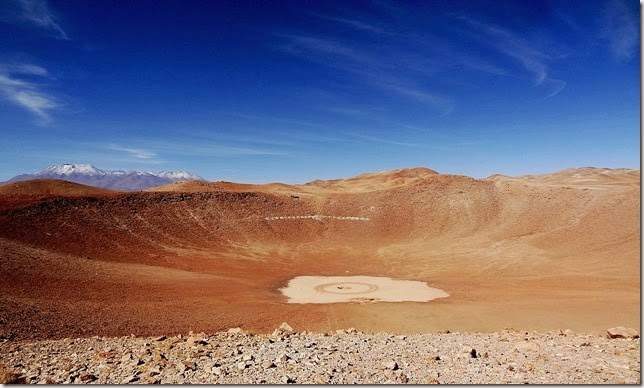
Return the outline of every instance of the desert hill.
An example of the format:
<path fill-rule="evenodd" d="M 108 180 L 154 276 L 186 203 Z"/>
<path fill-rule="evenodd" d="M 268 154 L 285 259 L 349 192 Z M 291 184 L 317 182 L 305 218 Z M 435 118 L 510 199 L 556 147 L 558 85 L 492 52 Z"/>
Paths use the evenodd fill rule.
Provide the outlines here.
<path fill-rule="evenodd" d="M 440 174 L 428 169 L 405 169 L 300 185 L 251 185 L 226 182 L 180 182 L 143 192 L 79 197 L 52 196 L 36 203 L 0 210 L 0 276 L 10 281 L 0 284 L 0 317 L 5 335 L 51 337 L 75 334 L 151 334 L 197 330 L 209 331 L 237 326 L 260 331 L 271 330 L 286 318 L 299 329 L 322 330 L 353 326 L 368 331 L 499 330 L 504 328 L 601 330 L 616 325 L 639 327 L 639 260 L 640 210 L 639 170 L 577 169 L 539 176 L 474 178 Z M 297 275 L 352 275 L 383 276 L 424 281 L 447 292 L 450 297 L 426 303 L 400 303 L 301 305 L 286 304 L 277 289 Z M 24 321 L 34 321 L 33 327 L 25 328 Z"/>
<path fill-rule="evenodd" d="M 147 191 L 166 192 L 200 192 L 221 191 L 244 192 L 260 192 L 290 194 L 299 193 L 308 194 L 341 192 L 352 193 L 385 190 L 416 184 L 430 179 L 439 173 L 427 168 L 420 167 L 361 174 L 357 176 L 342 179 L 324 180 L 316 180 L 301 185 L 295 184 L 272 183 L 262 184 L 246 184 L 222 181 L 215 182 L 197 181 L 182 181 L 147 189 Z"/>
<path fill-rule="evenodd" d="M 115 192 L 114 191 L 81 184 L 62 180 L 46 179 L 36 179 L 34 180 L 13 182 L 0 185 L 0 195 L 10 196 L 11 195 L 27 195 L 34 196 L 38 195 L 47 196 L 74 196 L 103 195 Z"/>
<path fill-rule="evenodd" d="M 640 171 L 632 169 L 612 169 L 604 168 L 584 167 L 564 170 L 550 174 L 534 175 L 529 175 L 516 177 L 512 177 L 500 175 L 495 175 L 488 178 L 497 181 L 511 181 L 515 183 L 522 183 L 526 184 L 585 187 L 591 189 L 598 189 L 605 186 L 616 185 L 632 186 L 635 187 L 640 185 Z"/>
<path fill-rule="evenodd" d="M 23 181 L 0 184 L 0 209 L 6 209 L 33 203 L 54 197 L 76 197 L 103 196 L 118 193 L 114 191 L 62 180 L 48 179 L 34 179 L 36 180 Z"/>
<path fill-rule="evenodd" d="M 361 174 L 357 176 L 344 179 L 326 180 L 318 180 L 310 182 L 304 185 L 305 188 L 310 189 L 314 188 L 320 190 L 343 192 L 363 192 L 392 189 L 398 187 L 407 186 L 430 179 L 439 173 L 427 168 L 419 167 L 415 168 L 402 169 Z"/>

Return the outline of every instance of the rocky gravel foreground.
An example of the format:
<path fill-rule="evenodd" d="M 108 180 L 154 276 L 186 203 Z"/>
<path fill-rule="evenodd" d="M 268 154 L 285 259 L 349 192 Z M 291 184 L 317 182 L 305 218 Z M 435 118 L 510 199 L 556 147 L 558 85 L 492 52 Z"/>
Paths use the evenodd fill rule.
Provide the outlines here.
<path fill-rule="evenodd" d="M 572 333 L 568 331 L 543 333 L 507 331 L 494 333 L 449 333 L 408 335 L 366 334 L 350 329 L 331 334 L 294 332 L 288 325 L 284 324 L 271 335 L 252 335 L 235 328 L 223 333 L 151 338 L 131 337 L 109 338 L 102 337 L 24 342 L 7 341 L 0 344 L 0 382 L 27 383 L 94 383 L 101 384 L 156 383 L 168 384 L 181 383 L 266 383 L 277 384 L 300 383 L 420 383 L 424 384 L 469 383 L 618 383 L 640 384 L 640 338 L 613 338 Z"/>

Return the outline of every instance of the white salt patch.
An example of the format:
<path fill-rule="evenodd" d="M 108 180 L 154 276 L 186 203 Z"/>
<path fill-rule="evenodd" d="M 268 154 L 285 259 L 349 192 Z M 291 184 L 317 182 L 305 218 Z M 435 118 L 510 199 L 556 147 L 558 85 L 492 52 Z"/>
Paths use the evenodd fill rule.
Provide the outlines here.
<path fill-rule="evenodd" d="M 449 296 L 445 291 L 435 288 L 429 287 L 426 282 L 406 280 L 399 280 L 386 277 L 356 276 L 299 276 L 290 280 L 287 287 L 279 289 L 288 299 L 288 303 L 327 303 L 360 302 L 427 302 L 435 299 Z"/>

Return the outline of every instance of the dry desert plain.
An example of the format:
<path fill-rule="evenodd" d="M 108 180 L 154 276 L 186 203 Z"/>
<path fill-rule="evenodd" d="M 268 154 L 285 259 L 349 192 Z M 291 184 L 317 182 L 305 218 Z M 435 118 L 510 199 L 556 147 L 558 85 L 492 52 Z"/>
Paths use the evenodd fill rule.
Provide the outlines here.
<path fill-rule="evenodd" d="M 640 170 L 588 168 L 570 169 L 551 174 L 515 177 L 497 175 L 482 179 L 437 173 L 427 168 L 412 168 L 297 185 L 275 184 L 255 185 L 224 182 L 181 182 L 141 192 L 113 192 L 60 181 L 27 181 L 0 186 L 0 330 L 0 336 L 9 340 L 0 354 L 21 341 L 62 339 L 67 337 L 184 335 L 190 331 L 212 333 L 238 327 L 254 333 L 270 333 L 285 320 L 298 331 L 324 332 L 352 327 L 367 333 L 384 332 L 396 334 L 451 332 L 556 331 L 563 329 L 600 336 L 612 326 L 640 327 Z M 375 303 L 367 299 L 352 303 L 290 303 L 280 290 L 297 276 L 370 276 L 422 282 L 449 295 L 426 302 Z M 639 339 L 635 353 L 639 364 Z"/>

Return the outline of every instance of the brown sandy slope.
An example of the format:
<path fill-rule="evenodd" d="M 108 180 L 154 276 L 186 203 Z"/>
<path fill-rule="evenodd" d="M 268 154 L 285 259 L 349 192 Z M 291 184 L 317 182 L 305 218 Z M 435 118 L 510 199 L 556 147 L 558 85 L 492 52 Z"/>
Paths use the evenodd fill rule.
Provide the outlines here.
<path fill-rule="evenodd" d="M 280 193 L 286 194 L 296 192 L 300 189 L 296 186 L 279 183 L 259 184 L 247 184 L 222 181 L 213 182 L 197 181 L 180 181 L 148 189 L 145 191 L 154 192 L 213 192 L 218 191 L 241 192 L 253 192 Z"/>
<path fill-rule="evenodd" d="M 618 325 L 639 327 L 640 181 L 639 170 L 575 169 L 547 175 L 518 177 L 495 176 L 482 180 L 436 173 L 427 169 L 411 169 L 364 175 L 350 179 L 312 182 L 305 185 L 242 185 L 230 183 L 180 183 L 146 192 L 84 197 L 54 197 L 28 205 L 0 210 L 0 293 L 0 335 L 44 338 L 71 335 L 165 334 L 196 330 L 211 331 L 237 326 L 266 332 L 286 320 L 298 329 L 325 330 L 352 326 L 366 331 L 423 332 L 439 330 L 491 331 L 505 328 L 599 330 Z M 356 275 L 385 276 L 424 281 L 449 293 L 450 297 L 426 303 L 394 303 L 310 305 L 288 305 L 277 290 L 296 275 Z M 323 220 L 265 220 L 270 216 L 309 214 L 368 217 L 370 221 Z"/>
<path fill-rule="evenodd" d="M 0 184 L 0 209 L 6 209 L 41 201 L 48 198 L 55 197 L 76 197 L 103 196 L 117 193 L 113 191 L 61 180 L 47 179 L 34 179 L 36 180 L 23 181 Z"/>
<path fill-rule="evenodd" d="M 428 168 L 413 168 L 362 174 L 352 178 L 331 180 L 317 180 L 304 185 L 304 190 L 336 192 L 348 192 L 353 193 L 373 191 L 386 190 L 413 185 L 431 178 L 438 173 Z"/>
<path fill-rule="evenodd" d="M 26 181 L 14 182 L 0 185 L 0 195 L 6 196 L 13 195 L 31 195 L 54 196 L 78 196 L 101 195 L 113 193 L 113 191 L 61 180 L 45 179 L 38 179 Z"/>

